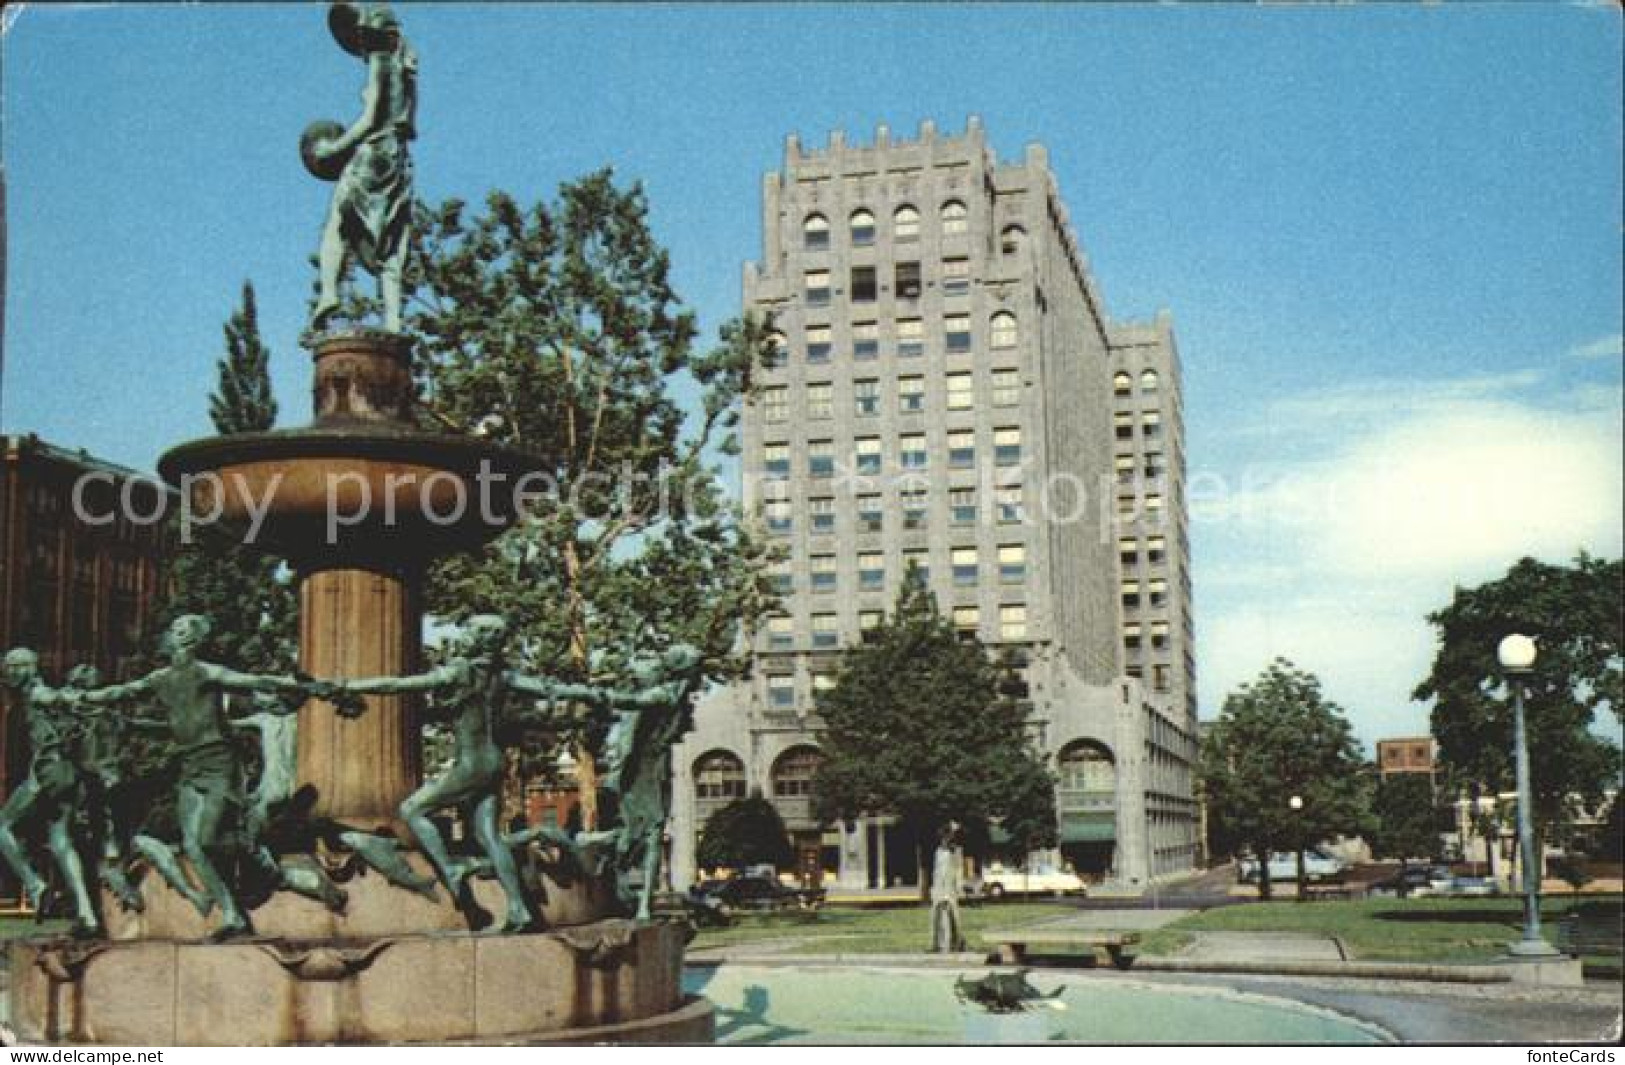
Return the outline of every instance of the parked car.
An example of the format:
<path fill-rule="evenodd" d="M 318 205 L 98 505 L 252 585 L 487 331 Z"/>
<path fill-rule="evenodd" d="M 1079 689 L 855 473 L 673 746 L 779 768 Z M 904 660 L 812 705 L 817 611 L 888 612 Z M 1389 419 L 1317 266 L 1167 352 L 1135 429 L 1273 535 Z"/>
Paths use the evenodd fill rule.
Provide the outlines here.
<path fill-rule="evenodd" d="M 1346 869 L 1346 863 L 1315 848 L 1304 851 L 1305 875 L 1310 882 L 1339 878 Z M 1269 856 L 1268 872 L 1272 883 L 1283 883 L 1295 881 L 1297 877 L 1297 856 L 1295 852 L 1277 852 Z M 1238 879 L 1244 883 L 1256 883 L 1259 878 L 1259 866 L 1256 858 L 1243 858 L 1238 865 Z"/>
<path fill-rule="evenodd" d="M 791 909 L 816 909 L 823 904 L 825 897 L 824 889 L 805 889 L 788 887 L 770 876 L 735 876 L 725 881 L 704 881 L 690 889 L 690 897 L 698 904 L 729 913 L 743 911 L 771 911 Z"/>
<path fill-rule="evenodd" d="M 1442 883 L 1435 884 L 1430 894 L 1446 897 L 1488 897 L 1500 894 L 1500 886 L 1495 879 L 1487 877 L 1454 876 Z"/>
<path fill-rule="evenodd" d="M 1387 878 L 1370 884 L 1369 891 L 1372 895 L 1406 897 L 1428 895 L 1436 892 L 1437 886 L 1453 879 L 1450 871 L 1446 866 L 1408 865 Z"/>
<path fill-rule="evenodd" d="M 1087 884 L 1069 868 L 1061 868 L 1051 865 L 1035 865 L 1024 869 L 1007 869 L 1001 866 L 993 866 L 983 872 L 979 880 L 967 884 L 967 891 L 994 899 L 1020 894 L 1087 894 Z"/>

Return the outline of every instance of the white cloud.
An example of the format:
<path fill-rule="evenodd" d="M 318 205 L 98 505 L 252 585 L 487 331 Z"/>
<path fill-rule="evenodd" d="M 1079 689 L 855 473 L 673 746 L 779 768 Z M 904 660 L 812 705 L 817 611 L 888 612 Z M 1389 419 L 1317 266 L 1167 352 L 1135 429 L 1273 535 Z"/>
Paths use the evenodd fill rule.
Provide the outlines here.
<path fill-rule="evenodd" d="M 1293 454 L 1305 457 L 1244 471 L 1231 483 L 1194 484 L 1192 515 L 1200 563 L 1222 560 L 1220 573 L 1197 571 L 1198 631 L 1204 715 L 1217 714 L 1222 697 L 1280 655 L 1318 674 L 1366 739 L 1426 729 L 1426 708 L 1410 702 L 1410 692 L 1432 661 L 1433 636 L 1424 615 L 1448 603 L 1453 587 L 1494 579 L 1524 554 L 1565 563 L 1580 549 L 1611 556 L 1621 551 L 1620 514 L 1625 507 L 1619 390 L 1565 396 L 1558 411 L 1518 396 L 1539 377 L 1525 374 L 1392 388 L 1379 383 L 1280 401 L 1273 424 L 1294 426 Z"/>
<path fill-rule="evenodd" d="M 1572 348 L 1567 354 L 1571 357 L 1586 359 L 1595 359 L 1618 358 L 1625 356 L 1625 336 L 1619 333 L 1615 333 Z"/>

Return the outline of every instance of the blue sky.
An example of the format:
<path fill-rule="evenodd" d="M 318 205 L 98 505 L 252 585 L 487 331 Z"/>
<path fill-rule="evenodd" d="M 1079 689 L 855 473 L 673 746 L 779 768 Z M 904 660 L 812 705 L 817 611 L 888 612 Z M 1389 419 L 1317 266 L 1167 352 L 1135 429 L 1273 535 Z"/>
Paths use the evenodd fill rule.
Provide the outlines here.
<path fill-rule="evenodd" d="M 525 200 L 548 196 L 560 181 L 606 164 L 646 184 L 679 288 L 710 330 L 738 310 L 740 264 L 758 252 L 760 174 L 779 165 L 787 132 L 817 144 L 834 128 L 866 142 L 880 121 L 909 136 L 926 117 L 951 133 L 978 113 L 1001 156 L 1043 141 L 1111 314 L 1122 319 L 1173 311 L 1186 373 L 1202 714 L 1279 653 L 1320 674 L 1365 738 L 1426 729 L 1426 709 L 1407 700 L 1432 651 L 1422 614 L 1529 553 L 1561 561 L 1580 548 L 1616 555 L 1621 541 L 1621 16 L 1613 5 L 1308 6 L 534 6 L 408 5 L 402 17 L 422 60 L 418 188 L 430 200 L 506 188 Z M 354 117 L 361 70 L 331 42 L 320 5 L 13 7 L 4 40 L 3 112 L 9 224 L 2 425 L 146 469 L 169 444 L 208 432 L 204 399 L 241 281 L 255 281 L 286 424 L 304 421 L 308 366 L 297 344 L 328 189 L 299 166 L 296 139 L 312 119 Z"/>

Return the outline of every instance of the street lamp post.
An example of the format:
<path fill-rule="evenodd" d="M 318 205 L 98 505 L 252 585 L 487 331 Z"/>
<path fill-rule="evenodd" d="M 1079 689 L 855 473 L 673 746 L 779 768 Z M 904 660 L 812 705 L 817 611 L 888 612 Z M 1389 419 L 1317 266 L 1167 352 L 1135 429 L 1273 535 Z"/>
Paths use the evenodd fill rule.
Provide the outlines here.
<path fill-rule="evenodd" d="M 1296 861 L 1296 890 L 1295 901 L 1300 902 L 1305 901 L 1306 884 L 1304 846 L 1301 821 L 1296 815 L 1300 815 L 1305 803 L 1300 795 L 1294 794 L 1289 799 L 1288 804 L 1295 816 L 1296 825 L 1294 829 Z"/>
<path fill-rule="evenodd" d="M 1514 714 L 1514 747 L 1519 845 L 1521 857 L 1524 900 L 1524 925 L 1522 938 L 1509 946 L 1509 953 L 1521 957 L 1549 957 L 1558 953 L 1540 934 L 1540 856 L 1535 852 L 1532 812 L 1532 798 L 1523 695 L 1524 679 L 1532 670 L 1536 657 L 1536 648 L 1533 640 L 1521 634 L 1510 634 L 1500 642 L 1497 652 L 1499 661 L 1507 675 L 1512 694 Z"/>

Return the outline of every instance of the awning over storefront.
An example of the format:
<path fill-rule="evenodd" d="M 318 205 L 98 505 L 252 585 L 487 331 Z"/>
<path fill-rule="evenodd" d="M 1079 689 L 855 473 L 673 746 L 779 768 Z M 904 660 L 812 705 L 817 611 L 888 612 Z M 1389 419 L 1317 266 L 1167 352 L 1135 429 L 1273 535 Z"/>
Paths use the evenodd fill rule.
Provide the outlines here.
<path fill-rule="evenodd" d="M 1115 813 L 1101 814 L 1097 813 L 1079 814 L 1063 813 L 1060 819 L 1059 832 L 1061 843 L 1106 842 L 1114 841 L 1116 837 Z"/>

